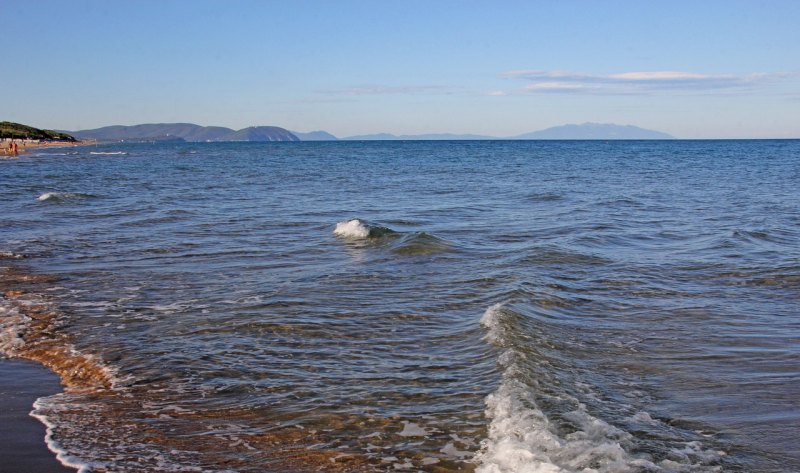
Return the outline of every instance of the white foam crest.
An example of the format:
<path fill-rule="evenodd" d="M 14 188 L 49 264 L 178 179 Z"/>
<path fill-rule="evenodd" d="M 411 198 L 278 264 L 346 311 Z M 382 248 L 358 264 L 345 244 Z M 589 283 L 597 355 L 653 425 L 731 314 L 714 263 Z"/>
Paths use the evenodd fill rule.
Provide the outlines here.
<path fill-rule="evenodd" d="M 507 331 L 508 320 L 501 303 L 488 308 L 479 321 L 487 330 L 486 341 L 506 349 L 497 360 L 504 372 L 499 388 L 486 398 L 486 415 L 490 422 L 487 438 L 481 442 L 481 448 L 474 458 L 477 473 L 602 473 L 641 471 L 642 467 L 659 470 L 657 466 L 648 460 L 631 457 L 622 446 L 630 441 L 631 435 L 591 415 L 581 406 L 576 410 L 565 415 L 578 429 L 561 437 L 558 429 L 537 405 L 532 388 L 518 379 L 518 375 L 524 368 L 520 363 L 525 355 L 510 347 Z"/>
<path fill-rule="evenodd" d="M 115 152 L 90 152 L 91 155 L 125 155 L 129 154 L 126 152 L 119 151 Z"/>
<path fill-rule="evenodd" d="M 76 193 L 64 192 L 48 192 L 40 195 L 37 199 L 38 201 L 59 200 L 81 197 L 81 195 Z"/>
<path fill-rule="evenodd" d="M 56 395 L 37 399 L 33 405 L 34 410 L 29 414 L 33 417 L 40 421 L 46 428 L 45 442 L 49 450 L 55 454 L 58 461 L 66 467 L 78 469 L 78 473 L 88 473 L 97 467 L 103 465 L 94 465 L 70 455 L 54 438 L 55 424 L 42 412 L 46 412 L 50 408 L 52 408 L 50 404 L 61 395 Z"/>
<path fill-rule="evenodd" d="M 59 193 L 55 192 L 50 192 L 42 194 L 36 199 L 39 201 L 45 201 L 58 198 Z"/>
<path fill-rule="evenodd" d="M 348 221 L 338 222 L 332 234 L 345 238 L 356 239 L 367 239 L 370 231 L 368 226 L 358 219 L 353 219 Z"/>
<path fill-rule="evenodd" d="M 675 473 L 690 471 L 717 472 L 722 467 L 710 465 L 726 454 L 722 451 L 705 450 L 700 442 L 688 442 L 681 448 L 671 448 L 670 457 L 656 463 L 647 455 L 633 455 L 625 448 L 633 446 L 632 435 L 590 414 L 583 404 L 562 416 L 573 426 L 567 434 L 537 406 L 535 388 L 520 380 L 520 374 L 524 373 L 526 355 L 513 346 L 513 313 L 503 308 L 503 304 L 495 304 L 487 309 L 479 321 L 487 330 L 485 341 L 504 349 L 496 361 L 502 369 L 502 380 L 498 389 L 487 397 L 485 414 L 489 421 L 488 437 L 481 442 L 481 448 L 472 460 L 477 464 L 476 473 L 618 473 L 652 471 Z M 639 422 L 656 422 L 647 412 L 639 412 L 632 419 Z"/>
<path fill-rule="evenodd" d="M 502 311 L 503 303 L 491 305 L 484 313 L 480 320 L 481 325 L 488 329 L 485 339 L 491 343 L 497 345 L 504 345 L 504 329 L 502 325 L 502 319 L 503 315 Z"/>

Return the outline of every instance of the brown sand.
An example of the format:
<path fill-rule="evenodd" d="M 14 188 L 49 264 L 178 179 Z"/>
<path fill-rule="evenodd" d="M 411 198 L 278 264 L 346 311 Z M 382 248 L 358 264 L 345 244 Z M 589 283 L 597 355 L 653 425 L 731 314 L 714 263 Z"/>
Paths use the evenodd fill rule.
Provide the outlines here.
<path fill-rule="evenodd" d="M 17 140 L 19 154 L 24 154 L 27 150 L 37 148 L 51 148 L 71 147 L 91 145 L 96 144 L 96 140 L 86 140 L 74 142 L 64 141 L 53 141 L 31 142 L 23 142 L 23 140 Z M 12 157 L 9 141 L 0 141 L 0 157 Z"/>
<path fill-rule="evenodd" d="M 67 473 L 76 471 L 61 465 L 45 445 L 45 426 L 29 415 L 35 400 L 40 397 L 54 394 L 61 391 L 57 376 L 37 363 L 23 360 L 0 359 L 0 473 L 25 472 L 50 473 Z"/>

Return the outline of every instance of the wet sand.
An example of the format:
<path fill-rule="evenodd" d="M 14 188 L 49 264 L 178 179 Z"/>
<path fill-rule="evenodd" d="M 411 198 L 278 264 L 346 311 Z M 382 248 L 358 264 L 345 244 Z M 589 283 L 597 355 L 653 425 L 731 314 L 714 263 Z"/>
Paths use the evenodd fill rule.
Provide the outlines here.
<path fill-rule="evenodd" d="M 67 473 L 76 471 L 62 466 L 45 444 L 45 426 L 37 420 L 29 415 L 35 400 L 40 397 L 54 394 L 62 390 L 57 376 L 37 363 L 24 360 L 0 359 L 0 473 L 25 472 L 50 473 Z"/>

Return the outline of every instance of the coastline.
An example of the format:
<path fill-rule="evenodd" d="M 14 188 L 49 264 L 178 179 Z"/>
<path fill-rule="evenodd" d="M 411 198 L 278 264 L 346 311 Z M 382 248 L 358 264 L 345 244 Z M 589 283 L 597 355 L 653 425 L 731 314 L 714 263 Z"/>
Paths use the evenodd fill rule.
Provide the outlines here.
<path fill-rule="evenodd" d="M 19 359 L 0 358 L 0 418 L 0 471 L 18 472 L 27 471 L 42 473 L 68 473 L 77 471 L 63 466 L 56 458 L 55 454 L 49 450 L 45 442 L 46 426 L 30 415 L 33 404 L 39 398 L 52 395 L 62 391 L 58 376 L 36 362 Z"/>
<path fill-rule="evenodd" d="M 75 147 L 92 145 L 96 144 L 96 140 L 64 141 L 43 141 L 21 140 L 15 140 L 18 145 L 18 154 L 25 154 L 29 149 L 46 148 L 54 148 Z M 10 150 L 8 142 L 3 140 L 0 147 L 0 157 L 7 158 L 12 158 L 16 156 Z"/>
<path fill-rule="evenodd" d="M 72 356 L 73 350 L 62 335 L 53 332 L 59 313 L 49 307 L 46 300 L 37 294 L 36 287 L 52 279 L 45 276 L 31 274 L 3 260 L 16 260 L 24 257 L 13 253 L 0 252 L 0 473 L 33 471 L 47 473 L 68 473 L 76 470 L 61 463 L 63 454 L 49 437 L 49 425 L 46 418 L 34 415 L 37 403 L 50 396 L 64 392 L 68 387 L 86 386 L 86 375 L 98 374 L 102 378 L 103 372 L 84 357 Z"/>

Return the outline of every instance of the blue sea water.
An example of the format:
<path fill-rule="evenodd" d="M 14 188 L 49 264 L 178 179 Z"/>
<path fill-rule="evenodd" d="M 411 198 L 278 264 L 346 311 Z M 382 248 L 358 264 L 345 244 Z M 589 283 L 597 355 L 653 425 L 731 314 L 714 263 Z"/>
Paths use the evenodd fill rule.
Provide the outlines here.
<path fill-rule="evenodd" d="M 35 413 L 50 427 L 49 444 L 64 462 L 91 471 L 477 471 L 483 473 L 540 472 L 790 472 L 800 470 L 800 141 L 589 141 L 212 143 L 126 144 L 46 150 L 0 163 L 0 286 L 0 348 L 6 355 L 38 359 L 62 375 L 68 392 L 38 400 Z"/>

